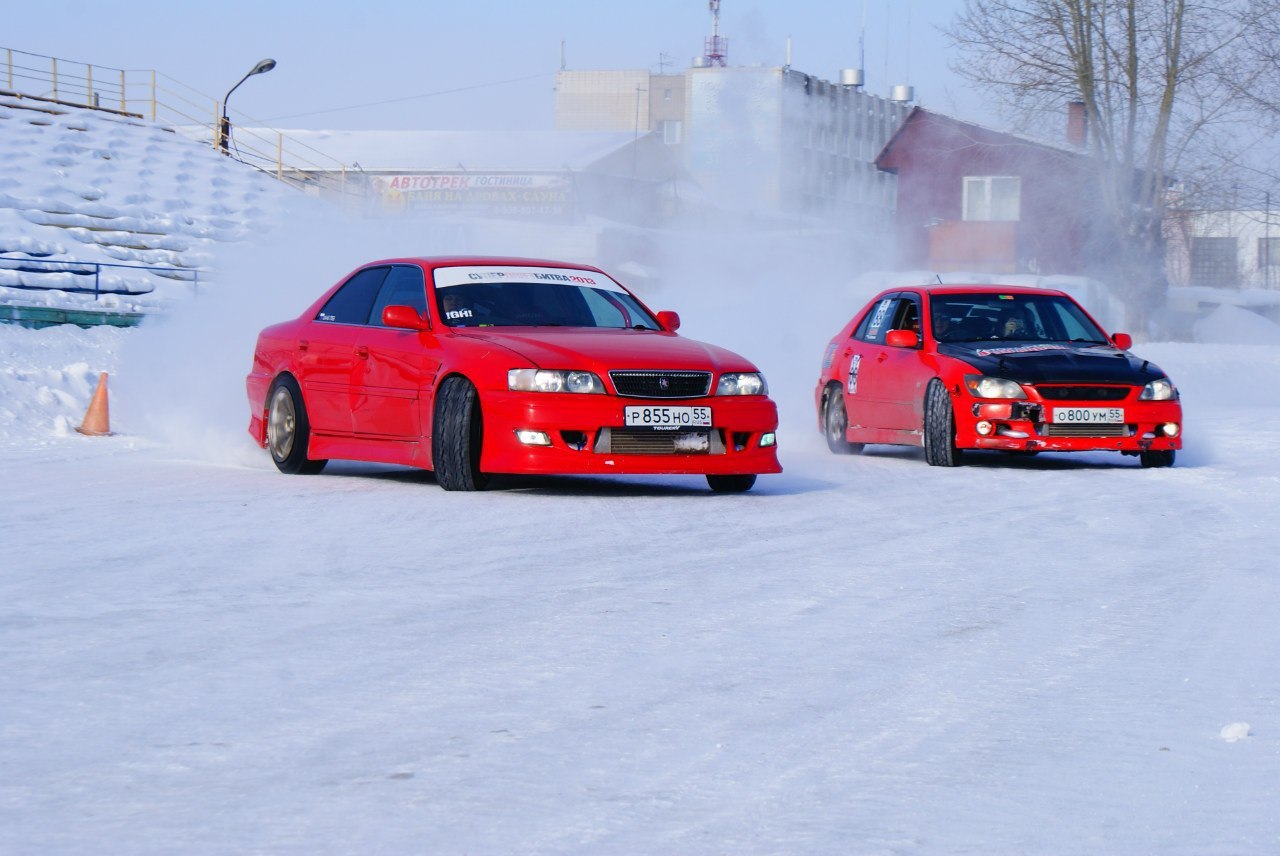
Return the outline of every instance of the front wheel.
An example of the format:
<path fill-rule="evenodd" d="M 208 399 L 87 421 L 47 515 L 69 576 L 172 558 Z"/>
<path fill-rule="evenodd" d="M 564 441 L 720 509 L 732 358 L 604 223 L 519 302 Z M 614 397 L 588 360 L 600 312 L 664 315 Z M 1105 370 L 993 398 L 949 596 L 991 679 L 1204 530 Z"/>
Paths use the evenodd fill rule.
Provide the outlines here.
<path fill-rule="evenodd" d="M 432 434 L 433 466 L 438 484 L 447 491 L 482 491 L 488 482 L 488 476 L 482 473 L 479 466 L 482 438 L 482 417 L 478 393 L 473 384 L 465 378 L 457 375 L 445 378 L 437 392 Z"/>
<path fill-rule="evenodd" d="M 316 474 L 325 468 L 327 460 L 314 460 L 306 457 L 310 431 L 309 420 L 300 388 L 291 376 L 283 375 L 275 380 L 268 395 L 267 438 L 267 447 L 277 468 L 286 474 Z"/>
<path fill-rule="evenodd" d="M 823 421 L 824 433 L 828 447 L 834 454 L 857 454 L 863 450 L 863 444 L 852 443 L 847 440 L 848 419 L 841 389 L 833 384 L 828 388 L 823 405 Z"/>
<path fill-rule="evenodd" d="M 743 475 L 706 475 L 707 481 L 711 491 L 729 493 L 744 492 L 750 489 L 755 483 L 757 476 L 753 473 Z"/>
<path fill-rule="evenodd" d="M 955 467 L 961 463 L 961 453 L 955 443 L 955 416 L 950 397 L 941 381 L 934 377 L 927 387 L 925 404 L 924 447 L 927 464 L 933 466 Z"/>
<path fill-rule="evenodd" d="M 1154 468 L 1169 467 L 1173 466 L 1176 455 L 1174 450 L 1164 450 L 1160 451 L 1145 451 L 1140 453 L 1140 463 L 1143 468 Z"/>

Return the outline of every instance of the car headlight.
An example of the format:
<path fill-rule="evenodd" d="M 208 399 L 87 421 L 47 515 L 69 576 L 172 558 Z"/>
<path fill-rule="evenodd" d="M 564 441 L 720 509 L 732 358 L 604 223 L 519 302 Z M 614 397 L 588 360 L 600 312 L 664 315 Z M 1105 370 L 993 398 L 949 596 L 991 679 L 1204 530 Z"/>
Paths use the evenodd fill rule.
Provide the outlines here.
<path fill-rule="evenodd" d="M 965 379 L 965 384 L 970 393 L 977 398 L 992 399 L 1026 399 L 1025 391 L 1018 383 L 1002 378 L 974 375 L 967 375 Z"/>
<path fill-rule="evenodd" d="M 715 395 L 762 395 L 767 394 L 767 385 L 762 374 L 755 372 L 745 372 L 741 373 L 726 373 L 720 376 Z"/>
<path fill-rule="evenodd" d="M 508 388 L 513 391 L 586 393 L 603 394 L 605 390 L 602 380 L 595 373 L 587 371 L 532 369 L 513 369 L 508 371 Z"/>
<path fill-rule="evenodd" d="M 1177 390 L 1168 378 L 1160 378 L 1147 383 L 1142 390 L 1139 396 L 1139 400 L 1149 400 L 1156 401 L 1171 400 L 1177 397 Z"/>

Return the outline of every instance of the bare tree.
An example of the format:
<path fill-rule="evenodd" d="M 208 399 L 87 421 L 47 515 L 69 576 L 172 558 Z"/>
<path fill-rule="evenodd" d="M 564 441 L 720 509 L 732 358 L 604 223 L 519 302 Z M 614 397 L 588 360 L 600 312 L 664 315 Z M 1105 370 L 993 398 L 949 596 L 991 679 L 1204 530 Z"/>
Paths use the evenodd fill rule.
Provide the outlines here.
<path fill-rule="evenodd" d="M 1214 186 L 1239 185 L 1243 175 L 1262 185 L 1276 180 L 1251 148 L 1275 131 L 1280 44 L 1280 3 L 1275 0 L 1220 0 L 1214 4 L 1187 0 L 969 0 L 947 32 L 962 57 L 953 70 L 990 93 L 1022 127 L 1041 125 L 1046 115 L 1060 115 L 1067 102 L 1083 103 L 1089 131 L 1088 145 L 1097 167 L 1097 185 L 1082 191 L 1097 194 L 1090 260 L 1096 273 L 1112 280 L 1130 310 L 1130 324 L 1140 330 L 1164 287 L 1162 221 L 1174 179 L 1192 194 L 1205 194 Z"/>

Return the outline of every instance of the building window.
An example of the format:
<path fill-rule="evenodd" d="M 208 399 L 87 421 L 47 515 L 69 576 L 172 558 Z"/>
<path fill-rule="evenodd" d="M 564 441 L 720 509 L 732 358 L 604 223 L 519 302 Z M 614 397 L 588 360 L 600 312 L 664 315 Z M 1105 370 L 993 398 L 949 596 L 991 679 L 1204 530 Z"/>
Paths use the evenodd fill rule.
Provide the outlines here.
<path fill-rule="evenodd" d="M 1237 263 L 1238 243 L 1235 237 L 1194 237 L 1191 244 L 1191 283 L 1195 285 L 1225 288 L 1234 288 L 1240 286 L 1240 276 Z"/>
<path fill-rule="evenodd" d="M 1257 265 L 1259 270 L 1280 267 L 1280 238 L 1263 237 L 1257 239 Z"/>
<path fill-rule="evenodd" d="M 663 142 L 668 145 L 677 145 L 681 143 L 682 122 L 677 120 L 659 120 L 657 129 L 662 135 Z"/>
<path fill-rule="evenodd" d="M 1016 176 L 968 176 L 963 179 L 963 219 L 967 221 L 1018 221 L 1020 217 L 1020 178 Z"/>
<path fill-rule="evenodd" d="M 672 90 L 669 88 L 663 90 L 663 98 L 667 101 L 671 100 L 672 96 Z"/>

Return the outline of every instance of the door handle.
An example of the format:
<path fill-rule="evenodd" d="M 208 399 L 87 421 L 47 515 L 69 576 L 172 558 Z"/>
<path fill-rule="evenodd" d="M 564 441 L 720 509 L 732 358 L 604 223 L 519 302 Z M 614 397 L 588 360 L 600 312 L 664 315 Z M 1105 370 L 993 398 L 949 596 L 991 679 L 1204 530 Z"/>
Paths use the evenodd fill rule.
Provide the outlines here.
<path fill-rule="evenodd" d="M 843 354 L 844 356 L 848 356 L 853 354 L 853 350 L 850 346 L 844 349 Z"/>
<path fill-rule="evenodd" d="M 368 359 L 369 353 L 367 346 L 360 345 L 362 346 L 356 346 L 355 351 L 356 356 L 362 359 Z"/>
<path fill-rule="evenodd" d="M 884 362 L 887 358 L 887 353 L 881 351 L 876 358 L 877 362 Z"/>
<path fill-rule="evenodd" d="M 309 346 L 309 340 L 299 340 L 297 343 L 297 348 L 302 351 L 306 351 Z"/>

